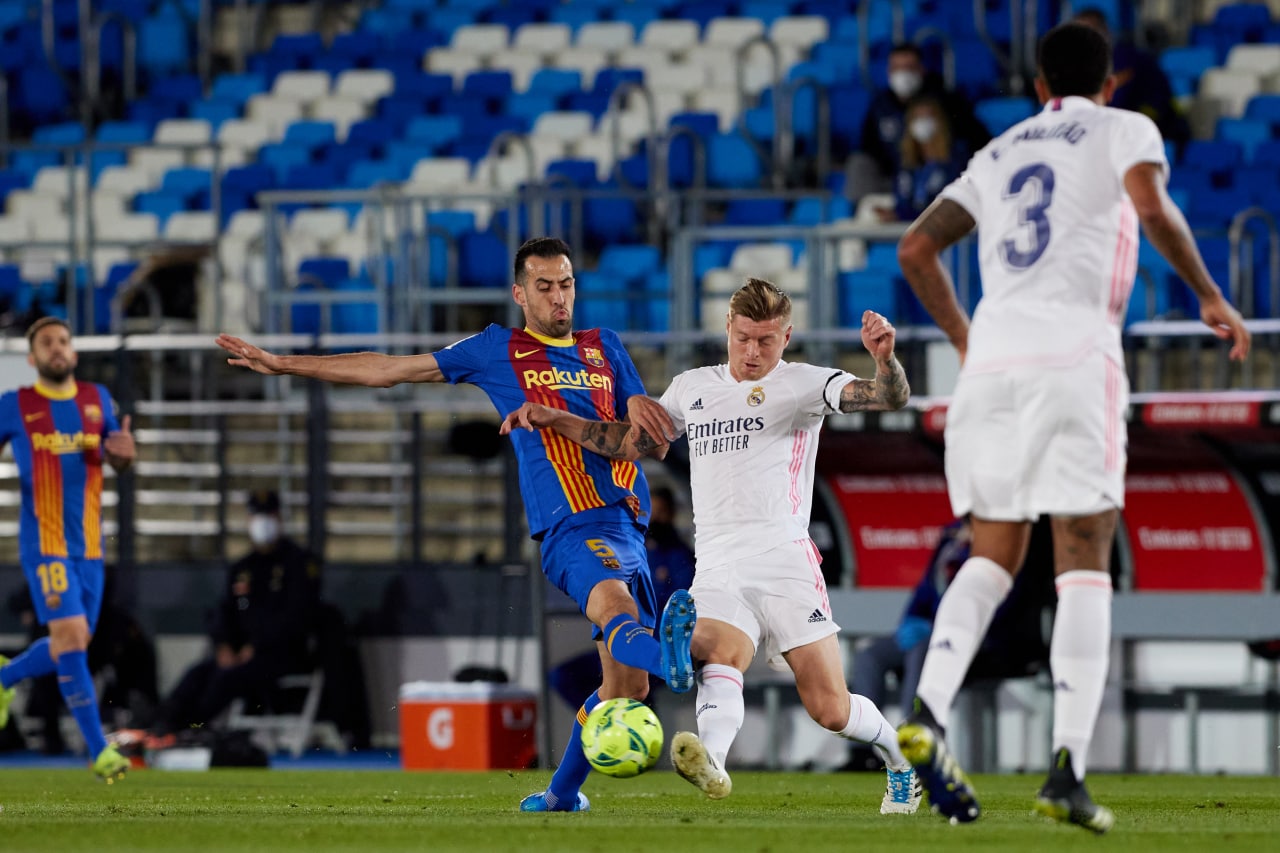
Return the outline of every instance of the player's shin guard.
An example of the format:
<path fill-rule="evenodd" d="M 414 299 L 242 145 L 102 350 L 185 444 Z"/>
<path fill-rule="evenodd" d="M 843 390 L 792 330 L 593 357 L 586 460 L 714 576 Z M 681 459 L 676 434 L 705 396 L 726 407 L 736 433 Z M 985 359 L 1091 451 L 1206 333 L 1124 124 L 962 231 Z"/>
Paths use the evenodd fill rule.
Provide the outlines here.
<path fill-rule="evenodd" d="M 742 672 L 730 666 L 718 664 L 706 664 L 700 672 L 696 706 L 696 715 L 699 740 L 721 768 L 725 767 L 727 755 L 744 721 L 745 709 Z"/>
<path fill-rule="evenodd" d="M 661 665 L 659 644 L 649 631 L 638 623 L 635 618 L 627 614 L 619 614 L 603 627 L 604 642 L 612 657 L 619 662 L 627 666 L 646 671 L 660 678 L 666 679 L 666 674 Z"/>
<path fill-rule="evenodd" d="M 58 687 L 82 734 L 91 760 L 96 759 L 107 745 L 100 720 L 96 692 L 89 670 L 86 651 L 62 652 L 57 661 Z"/>
<path fill-rule="evenodd" d="M 1007 595 L 1012 585 L 1012 576 L 992 560 L 981 557 L 969 557 L 942 598 L 936 617 L 916 694 L 930 709 L 939 725 L 945 729 L 948 725 L 951 706 L 997 608 Z"/>
<path fill-rule="evenodd" d="M 1062 573 L 1057 579 L 1058 602 L 1050 652 L 1050 662 L 1054 683 L 1053 746 L 1055 753 L 1064 748 L 1070 753 L 1076 778 L 1082 781 L 1085 775 L 1085 761 L 1105 688 L 1110 652 L 1112 587 L 1110 576 L 1101 571 L 1077 570 Z"/>
<path fill-rule="evenodd" d="M 561 763 L 554 773 L 547 792 L 548 807 L 555 809 L 560 802 L 573 803 L 590 772 L 591 768 L 582 749 L 581 735 L 587 716 L 601 701 L 597 690 L 589 696 L 578 712 Z"/>
<path fill-rule="evenodd" d="M 34 678 L 52 673 L 57 669 L 49 650 L 49 637 L 43 637 L 32 644 L 24 651 L 0 668 L 0 689 L 8 688 L 27 678 Z"/>

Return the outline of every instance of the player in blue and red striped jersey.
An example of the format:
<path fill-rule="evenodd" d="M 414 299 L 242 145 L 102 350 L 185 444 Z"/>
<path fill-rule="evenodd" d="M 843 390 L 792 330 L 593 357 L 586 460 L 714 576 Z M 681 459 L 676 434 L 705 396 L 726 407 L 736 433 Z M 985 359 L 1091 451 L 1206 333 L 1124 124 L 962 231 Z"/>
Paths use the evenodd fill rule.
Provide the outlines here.
<path fill-rule="evenodd" d="M 62 694 L 84 738 L 94 773 L 110 783 L 124 774 L 130 764 L 105 740 L 99 716 L 96 693 L 87 662 L 87 649 L 99 615 L 104 580 L 101 499 L 104 460 L 118 472 L 130 466 L 136 453 L 128 415 L 118 423 L 113 399 L 103 386 L 74 379 L 77 358 L 67 323 L 55 318 L 42 318 L 28 329 L 29 363 L 38 371 L 36 384 L 0 395 L 0 446 L 10 444 L 21 480 L 22 508 L 19 535 L 21 561 L 40 623 L 48 626 L 49 633 L 11 661 L 0 655 L 0 729 L 7 723 L 17 681 L 56 672 Z"/>
<path fill-rule="evenodd" d="M 541 543 L 542 566 L 549 580 L 574 599 L 593 624 L 603 671 L 602 686 L 580 707 L 568 747 L 547 791 L 530 795 L 521 802 L 522 811 L 582 811 L 590 806 L 580 789 L 590 770 L 580 746 L 580 730 L 590 710 L 601 700 L 618 697 L 646 698 L 649 672 L 663 678 L 674 692 L 687 692 L 694 679 L 688 646 L 696 617 L 688 591 L 674 592 L 663 612 L 657 638 L 651 636 L 656 614 L 644 540 L 649 511 L 649 493 L 643 473 L 634 462 L 618 462 L 586 450 L 548 431 L 511 435 L 519 464 L 520 484 L 532 537 Z M 575 285 L 570 248 L 557 238 L 534 238 L 521 246 L 515 257 L 512 296 L 526 316 L 524 329 L 494 326 L 435 353 L 406 356 L 360 353 L 325 356 L 279 356 L 224 334 L 216 342 L 231 354 L 229 362 L 267 375 L 292 374 L 341 383 L 385 388 L 405 382 L 464 382 L 483 388 L 503 418 L 529 400 L 564 409 L 594 420 L 628 420 L 651 435 L 670 437 L 670 418 L 645 394 L 639 375 L 616 334 L 608 329 L 572 330 Z"/>

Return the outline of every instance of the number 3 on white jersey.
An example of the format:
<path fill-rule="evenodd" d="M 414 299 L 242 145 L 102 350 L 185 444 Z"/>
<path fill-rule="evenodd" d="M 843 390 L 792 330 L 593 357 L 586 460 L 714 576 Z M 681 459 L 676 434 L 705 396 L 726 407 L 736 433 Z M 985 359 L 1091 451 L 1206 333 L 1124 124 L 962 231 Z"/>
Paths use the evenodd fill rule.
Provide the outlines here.
<path fill-rule="evenodd" d="M 1046 163 L 1033 163 L 1023 167 L 1013 174 L 1002 196 L 1007 200 L 1015 200 L 1018 204 L 1018 224 L 999 244 L 1001 258 L 1005 266 L 1015 271 L 1025 270 L 1035 264 L 1047 249 L 1051 236 L 1050 222 L 1046 214 L 1052 201 L 1055 179 L 1053 170 Z"/>

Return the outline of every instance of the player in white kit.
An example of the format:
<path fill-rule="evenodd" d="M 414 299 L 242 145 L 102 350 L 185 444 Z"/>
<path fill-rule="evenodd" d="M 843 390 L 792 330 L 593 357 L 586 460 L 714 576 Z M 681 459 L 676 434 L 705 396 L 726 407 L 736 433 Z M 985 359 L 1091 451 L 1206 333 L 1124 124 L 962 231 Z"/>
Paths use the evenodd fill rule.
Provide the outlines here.
<path fill-rule="evenodd" d="M 1032 520 L 1051 515 L 1058 599 L 1050 659 L 1055 688 L 1052 766 L 1035 804 L 1039 813 L 1101 833 L 1113 826 L 1113 813 L 1092 801 L 1084 785 L 1085 763 L 1109 665 L 1111 590 L 1109 559 L 1125 485 L 1127 385 L 1120 330 L 1135 275 L 1139 225 L 1200 300 L 1201 318 L 1219 338 L 1232 341 L 1231 358 L 1244 359 L 1251 336 L 1207 272 L 1184 218 L 1165 192 L 1168 170 L 1160 133 L 1146 116 L 1105 106 L 1115 88 L 1106 37 L 1083 24 L 1064 24 L 1041 39 L 1035 88 L 1045 108 L 990 142 L 909 229 L 899 245 L 899 260 L 912 288 L 961 355 L 962 367 L 945 428 L 947 481 L 954 512 L 973 517 L 973 550 L 940 605 L 911 715 L 899 728 L 899 744 L 919 773 L 934 809 L 955 822 L 974 820 L 980 811 L 974 792 L 944 743 L 951 705 L 984 634 L 1026 554 Z M 977 226 L 983 295 L 971 324 L 958 303 L 939 254 Z"/>
<path fill-rule="evenodd" d="M 839 369 L 780 361 L 792 333 L 790 299 L 767 280 L 751 279 L 731 297 L 728 321 L 728 364 L 693 369 L 677 376 L 659 401 L 674 423 L 670 435 L 654 437 L 629 425 L 588 421 L 563 411 L 527 404 L 507 417 L 502 429 L 548 427 L 595 452 L 618 459 L 637 459 L 683 434 L 688 436 L 695 531 L 696 573 L 690 590 L 700 613 L 690 646 L 695 660 L 702 662 L 697 700 L 698 735 L 682 731 L 672 738 L 672 756 L 678 772 L 715 800 L 732 791 L 724 761 L 744 719 L 743 674 L 762 644 L 769 663 L 793 670 L 800 698 L 813 720 L 834 733 L 875 746 L 886 760 L 889 787 L 881 803 L 881 813 L 913 813 L 921 800 L 920 785 L 897 745 L 895 733 L 871 700 L 849 693 L 818 553 L 808 534 L 818 435 L 829 413 L 900 409 L 910 396 L 907 379 L 894 355 L 895 329 L 882 315 L 866 311 L 860 336 L 877 364 L 875 379 L 859 379 Z"/>

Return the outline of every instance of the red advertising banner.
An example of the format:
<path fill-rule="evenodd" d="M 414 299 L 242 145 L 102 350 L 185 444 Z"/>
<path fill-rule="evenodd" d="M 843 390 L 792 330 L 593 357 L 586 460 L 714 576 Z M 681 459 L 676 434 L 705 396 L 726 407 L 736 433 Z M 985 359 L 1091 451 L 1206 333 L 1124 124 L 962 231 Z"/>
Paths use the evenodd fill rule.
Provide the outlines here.
<path fill-rule="evenodd" d="M 828 481 L 843 513 L 854 551 L 854 586 L 866 588 L 910 588 L 917 584 L 939 539 L 941 528 L 953 520 L 944 477 L 939 473 L 879 476 L 836 475 Z"/>
<path fill-rule="evenodd" d="M 1123 518 L 1132 554 L 1135 590 L 1198 591 L 1261 591 L 1265 589 L 1265 560 L 1256 517 L 1238 483 L 1224 470 L 1191 471 L 1130 474 L 1126 480 L 1126 507 Z"/>

